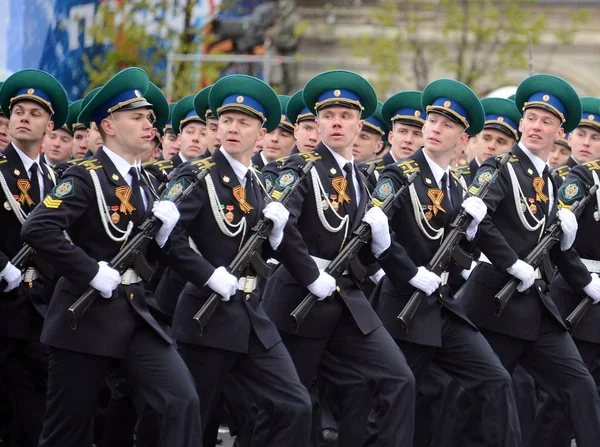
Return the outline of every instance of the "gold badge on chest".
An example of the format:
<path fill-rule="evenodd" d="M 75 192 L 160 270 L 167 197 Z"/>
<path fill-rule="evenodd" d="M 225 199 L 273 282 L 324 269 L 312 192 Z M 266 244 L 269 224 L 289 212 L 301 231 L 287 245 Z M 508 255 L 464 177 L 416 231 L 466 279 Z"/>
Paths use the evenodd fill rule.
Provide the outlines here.
<path fill-rule="evenodd" d="M 234 216 L 233 212 L 234 206 L 232 205 L 228 205 L 225 207 L 228 213 L 225 213 L 225 219 L 230 223 L 234 220 Z"/>

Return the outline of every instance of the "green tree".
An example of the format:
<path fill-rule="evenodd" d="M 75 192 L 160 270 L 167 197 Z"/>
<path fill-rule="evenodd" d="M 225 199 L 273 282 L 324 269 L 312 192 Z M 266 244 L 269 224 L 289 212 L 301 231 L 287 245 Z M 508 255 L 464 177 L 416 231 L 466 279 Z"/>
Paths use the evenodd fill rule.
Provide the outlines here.
<path fill-rule="evenodd" d="M 346 41 L 356 55 L 367 55 L 370 65 L 376 69 L 377 77 L 374 83 L 379 92 L 388 92 L 393 86 L 393 81 L 399 76 L 414 84 L 414 88 L 421 89 L 430 81 L 430 73 L 434 68 L 474 88 L 483 78 L 496 84 L 503 83 L 507 69 L 526 68 L 528 63 L 528 45 L 538 43 L 542 34 L 548 32 L 548 26 L 544 14 L 530 7 L 538 0 L 383 0 L 374 8 L 372 22 L 378 32 L 364 35 Z M 556 32 L 556 38 L 570 39 L 586 20 L 568 21 L 562 30 Z"/>

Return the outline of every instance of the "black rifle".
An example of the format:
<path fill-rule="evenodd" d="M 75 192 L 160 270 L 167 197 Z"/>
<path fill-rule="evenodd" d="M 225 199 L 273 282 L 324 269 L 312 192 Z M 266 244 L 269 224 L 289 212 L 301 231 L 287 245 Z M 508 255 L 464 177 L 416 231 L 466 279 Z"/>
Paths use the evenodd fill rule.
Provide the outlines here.
<path fill-rule="evenodd" d="M 117 254 L 110 262 L 110 266 L 122 274 L 135 263 L 140 262 L 139 256 L 156 235 L 162 224 L 161 220 L 153 215 L 145 220 L 139 227 L 139 231 Z M 83 315 L 95 300 L 99 293 L 96 289 L 90 287 L 74 304 L 69 307 L 68 311 L 70 327 L 74 330 L 78 327 L 78 323 Z M 194 181 L 187 187 L 179 191 L 172 197 L 168 199 L 176 205 L 183 201 L 193 190 L 199 182 L 203 180 L 209 172 L 210 168 L 206 168 L 196 173 Z"/>
<path fill-rule="evenodd" d="M 464 252 L 459 245 L 463 238 L 466 230 L 473 219 L 462 207 L 451 225 L 451 230 L 428 264 L 427 269 L 439 276 L 447 270 L 452 260 L 460 266 L 466 269 L 470 268 L 472 259 L 470 255 Z M 400 327 L 403 333 L 408 333 L 408 332 L 423 298 L 427 296 L 422 290 L 416 290 L 398 316 Z M 490 188 L 494 183 L 509 160 L 513 153 L 508 152 L 501 158 L 496 160 L 497 168 L 491 178 L 480 187 L 475 197 L 484 198 Z"/>
<path fill-rule="evenodd" d="M 548 254 L 550 250 L 560 239 L 562 231 L 558 218 L 550 227 L 546 229 L 546 234 L 523 261 L 535 268 L 538 268 L 542 262 L 543 258 Z M 514 294 L 521 281 L 517 278 L 513 277 L 509 281 L 494 297 L 494 314 L 499 317 L 506 306 Z M 591 196 L 597 191 L 597 186 L 593 185 L 589 190 L 587 195 L 571 207 L 571 211 L 578 217 L 586 206 Z"/>
<path fill-rule="evenodd" d="M 263 242 L 268 238 L 273 226 L 273 222 L 269 219 L 262 217 L 252 229 L 254 233 L 247 241 L 229 265 L 228 270 L 233 276 L 240 277 L 250 264 L 256 269 L 262 268 L 262 260 L 259 255 Z M 209 320 L 219 304 L 221 297 L 218 293 L 213 292 L 197 313 L 193 317 L 199 326 L 197 330 L 198 334 L 202 336 Z M 308 173 L 313 168 L 314 162 L 309 162 L 301 168 L 300 175 L 293 184 L 286 188 L 278 200 L 283 206 L 288 201 L 292 194 Z"/>
<path fill-rule="evenodd" d="M 342 275 L 365 244 L 369 242 L 371 238 L 371 226 L 367 223 L 363 221 L 353 233 L 351 238 L 338 254 L 328 265 L 324 271 L 335 278 L 337 278 Z M 292 321 L 292 331 L 296 334 L 318 299 L 316 295 L 309 293 L 295 309 L 291 312 L 290 317 Z M 410 185 L 421 172 L 417 171 L 405 178 L 405 182 L 399 190 L 394 194 L 388 196 L 380 206 L 383 212 L 387 215 L 391 210 L 396 200 L 403 195 Z"/>

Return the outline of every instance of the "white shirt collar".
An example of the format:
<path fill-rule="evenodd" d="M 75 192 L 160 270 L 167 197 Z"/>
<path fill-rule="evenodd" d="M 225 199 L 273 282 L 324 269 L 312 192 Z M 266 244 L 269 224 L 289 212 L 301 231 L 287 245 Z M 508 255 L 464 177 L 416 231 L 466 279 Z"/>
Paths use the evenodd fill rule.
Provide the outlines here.
<path fill-rule="evenodd" d="M 269 163 L 268 161 L 265 157 L 262 150 L 259 153 L 260 157 L 263 162 L 265 166 Z"/>
<path fill-rule="evenodd" d="M 343 171 L 345 164 L 349 162 L 353 164 L 354 164 L 354 160 L 353 156 L 350 160 L 348 160 L 344 158 L 339 154 L 330 148 L 324 143 L 323 143 L 325 146 L 331 153 L 335 159 L 341 170 Z"/>
<path fill-rule="evenodd" d="M 188 161 L 186 157 L 184 157 L 184 155 L 180 152 L 178 152 L 178 154 L 180 158 L 183 161 L 181 162 L 185 162 Z"/>
<path fill-rule="evenodd" d="M 428 156 L 426 151 L 423 149 L 423 154 L 426 160 L 439 187 L 441 188 L 441 184 L 443 175 L 447 173 L 448 182 L 450 178 L 450 170 L 449 166 L 445 171 L 432 159 Z"/>
<path fill-rule="evenodd" d="M 131 176 L 129 173 L 130 168 L 136 166 L 130 164 L 130 163 L 114 152 L 109 149 L 105 146 L 103 146 L 103 152 L 107 155 L 114 165 L 117 170 L 126 181 L 131 187 Z"/>
<path fill-rule="evenodd" d="M 15 145 L 14 140 L 12 143 L 23 164 L 24 167 L 28 174 L 29 176 L 29 171 L 31 167 L 34 163 L 37 163 L 37 159 L 32 159 Z M 41 167 L 38 162 L 38 172 L 40 171 Z"/>
<path fill-rule="evenodd" d="M 228 161 L 237 177 L 241 185 L 245 187 L 246 177 L 247 172 L 250 168 L 249 166 L 247 167 L 237 160 L 230 156 L 227 152 L 222 145 L 219 150 L 225 157 Z"/>
<path fill-rule="evenodd" d="M 534 165 L 540 177 L 543 175 L 543 170 L 547 167 L 547 163 L 539 157 L 526 148 L 524 144 L 520 140 L 518 144 L 523 151 L 531 161 Z"/>

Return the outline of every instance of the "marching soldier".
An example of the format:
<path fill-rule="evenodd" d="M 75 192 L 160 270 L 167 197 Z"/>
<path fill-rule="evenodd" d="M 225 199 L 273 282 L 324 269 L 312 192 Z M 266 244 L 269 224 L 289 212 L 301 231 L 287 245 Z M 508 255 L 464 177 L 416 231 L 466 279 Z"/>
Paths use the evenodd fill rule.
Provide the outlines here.
<path fill-rule="evenodd" d="M 169 118 L 162 130 L 162 139 L 161 137 L 162 152 L 161 156 L 156 161 L 171 160 L 173 156 L 179 152 L 179 144 L 177 139 L 177 135 L 173 132 L 172 119 L 172 114 L 173 110 L 177 103 L 176 102 L 169 104 Z"/>
<path fill-rule="evenodd" d="M 422 105 L 427 114 L 423 129 L 424 147 L 403 161 L 390 165 L 382 172 L 374 192 L 374 204 L 380 203 L 400 187 L 399 178 L 417 170 L 421 176 L 411 185 L 409 194 L 401 207 L 408 206 L 408 211 L 397 208 L 391 219 L 391 228 L 397 238 L 387 256 L 378 261 L 388 274 L 382 280 L 372 298 L 373 307 L 406 357 L 419 384 L 431 361 L 453 377 L 467 390 L 477 394 L 486 446 L 522 446 L 517 411 L 510 377 L 480 333 L 465 315 L 459 303 L 454 300 L 447 282 L 453 276 L 460 274 L 462 268 L 452 265 L 442 279 L 424 267 L 430 262 L 461 206 L 473 219 L 466 231 L 466 240 L 474 240 L 478 230 L 478 224 L 485 215 L 485 206 L 479 198 L 471 197 L 463 201 L 463 189 L 450 170 L 449 164 L 454 155 L 456 144 L 465 144 L 468 134 L 477 134 L 483 128 L 485 120 L 483 108 L 478 98 L 469 88 L 457 81 L 446 79 L 440 79 L 429 84 L 422 93 Z M 418 309 L 407 334 L 400 329 L 397 318 L 416 289 L 428 295 Z"/>
<path fill-rule="evenodd" d="M 262 145 L 262 150 L 255 154 L 252 158 L 253 166 L 261 172 L 268 163 L 289 155 L 295 146 L 294 131 L 294 126 L 289 120 L 285 112 L 287 106 L 289 101 L 290 97 L 285 95 L 278 95 L 281 107 L 282 113 L 280 124 L 274 131 L 269 133 L 264 137 Z"/>
<path fill-rule="evenodd" d="M 262 308 L 260 283 L 252 266 L 238 279 L 225 269 L 252 233 L 253 226 L 264 216 L 273 221 L 273 229 L 263 247 L 266 252 L 279 249 L 288 213 L 281 204 L 273 202 L 264 207 L 264 186 L 259 174 L 251 168 L 251 157 L 256 138 L 278 127 L 281 117 L 280 103 L 274 91 L 264 82 L 248 76 L 236 75 L 222 78 L 211 87 L 209 98 L 210 107 L 219 117 L 218 133 L 222 145 L 211 158 L 197 160 L 186 166 L 170 184 L 170 193 L 187 186 L 195 169 L 209 168 L 210 172 L 203 183 L 180 205 L 181 219 L 178 236 L 173 238 L 171 249 L 177 251 L 183 260 L 170 266 L 189 281 L 178 299 L 173 320 L 173 333 L 181 353 L 195 379 L 198 393 L 202 401 L 202 420 L 206 427 L 224 392 L 226 401 L 232 402 L 224 386 L 231 377 L 246 392 L 245 409 L 254 401 L 268 419 L 254 426 L 253 441 L 268 446 L 307 446 L 310 409 L 308 393 L 299 380 L 293 364 L 275 328 Z M 221 295 L 222 299 L 201 336 L 193 316 L 213 292 Z M 190 247 L 190 238 L 201 256 Z M 240 411 L 239 405 L 230 410 Z"/>
<path fill-rule="evenodd" d="M 362 128 L 358 134 L 353 144 L 352 154 L 356 163 L 361 163 L 374 158 L 382 151 L 385 143 L 385 135 L 390 130 L 381 114 L 382 103 L 378 101 L 377 109 L 372 115 L 364 120 Z"/>
<path fill-rule="evenodd" d="M 582 107 L 582 117 L 576 129 L 569 133 L 568 144 L 571 149 L 570 155 L 566 162 L 559 166 L 554 170 L 553 175 L 558 187 L 562 184 L 562 180 L 567 176 L 571 169 L 581 163 L 585 163 L 596 159 L 600 157 L 600 99 L 592 97 L 584 97 L 580 98 Z M 563 132 L 558 136 L 563 136 Z M 562 138 L 557 138 L 558 142 Z"/>
<path fill-rule="evenodd" d="M 290 217 L 280 251 L 279 258 L 282 262 L 268 279 L 263 302 L 268 314 L 278 328 L 295 364 L 302 383 L 309 388 L 316 375 L 323 352 L 328 351 L 363 377 L 373 398 L 374 416 L 378 430 L 370 429 L 369 437 L 364 445 L 412 445 L 414 419 L 414 378 L 402 354 L 384 328 L 359 287 L 357 280 L 349 272 L 336 279 L 323 271 L 363 219 L 371 226 L 374 238 L 361 254 L 373 261 L 388 249 L 389 231 L 385 215 L 375 208 L 365 215 L 369 194 L 352 160 L 352 144 L 362 125 L 361 115 L 370 116 L 378 104 L 373 88 L 365 79 L 353 72 L 334 70 L 317 75 L 308 82 L 303 91 L 304 103 L 316 116 L 316 124 L 323 141 L 314 150 L 289 157 L 274 185 L 274 194 L 279 195 L 296 175 L 294 168 L 313 160 L 315 164 L 308 177 L 293 193 L 289 202 Z M 293 333 L 290 314 L 309 291 L 319 298 L 311 314 L 297 333 Z M 313 426 L 312 445 L 317 445 L 317 427 Z"/>
<path fill-rule="evenodd" d="M 44 134 L 62 126 L 68 116 L 68 99 L 62 86 L 50 74 L 37 70 L 22 70 L 10 76 L 0 89 L 0 106 L 9 120 L 8 128 L 12 141 L 6 148 L 0 161 L 0 181 L 3 206 L 0 217 L 3 236 L 0 240 L 0 276 L 2 280 L 0 292 L 0 358 L 4 380 L 9 386 L 16 404 L 15 413 L 19 421 L 17 425 L 27 437 L 30 445 L 37 445 L 44 415 L 48 365 L 47 348 L 40 343 L 40 334 L 54 284 L 54 270 L 40 255 L 31 256 L 20 265 L 15 265 L 11 262 L 22 247 L 21 227 L 35 207 L 39 207 L 44 195 L 50 191 L 55 183 L 55 175 L 38 157 Z"/>
<path fill-rule="evenodd" d="M 286 110 L 286 114 L 290 122 L 294 124 L 294 137 L 297 145 L 292 150 L 292 154 L 299 152 L 306 152 L 314 149 L 320 140 L 315 123 L 315 117 L 305 105 L 303 97 L 303 90 L 300 90 L 290 97 Z"/>
<path fill-rule="evenodd" d="M 42 153 L 39 157 L 39 163 L 44 163 L 49 167 L 53 168 L 58 164 L 66 161 L 70 159 L 72 153 L 74 132 L 72 127 L 77 117 L 78 112 L 69 106 L 69 114 L 66 122 L 62 127 L 46 134 L 42 143 Z"/>
<path fill-rule="evenodd" d="M 47 410 L 39 446 L 84 446 L 103 380 L 112 365 L 118 364 L 120 373 L 162 418 L 159 430 L 159 446 L 196 446 L 200 437 L 199 402 L 188 370 L 176 351 L 170 337 L 149 313 L 140 275 L 133 267 L 121 274 L 108 264 L 144 219 L 154 214 L 163 224 L 145 254 L 152 259 L 167 242 L 178 217 L 175 205 L 167 200 L 153 204 L 153 197 L 140 181 L 137 161 L 153 138 L 154 115 L 150 103 L 143 97 L 149 82 L 146 73 L 138 68 L 129 68 L 112 77 L 82 109 L 79 121 L 84 122 L 96 121 L 106 145 L 84 164 L 72 166 L 23 227 L 22 237 L 52 264 L 61 278 L 48 308 L 48 315 L 42 331 L 42 341 L 50 347 Z M 91 286 L 102 296 L 92 303 L 76 330 L 70 328 L 66 309 Z M 65 238 L 64 231 L 68 232 L 71 242 Z"/>
<path fill-rule="evenodd" d="M 206 149 L 201 158 L 209 158 L 221 145 L 218 136 L 218 118 L 211 110 L 209 102 L 209 96 L 212 85 L 204 88 L 197 94 L 194 100 L 194 107 L 198 116 L 205 117 L 206 125 Z"/>
<path fill-rule="evenodd" d="M 600 402 L 594 382 L 567 332 L 560 314 L 548 294 L 546 284 L 531 266 L 522 260 L 530 253 L 547 227 L 558 217 L 563 232 L 560 243 L 555 245 L 550 253 L 553 261 L 569 282 L 595 295 L 599 280 L 593 277 L 578 263 L 574 261 L 570 252 L 577 228 L 576 218 L 566 209 L 557 210 L 558 199 L 556 186 L 549 175 L 546 163 L 553 142 L 562 131 L 570 131 L 577 127 L 581 117 L 581 103 L 571 86 L 561 79 L 550 75 L 534 75 L 523 81 L 517 89 L 516 106 L 524 112 L 519 124 L 521 139 L 512 149 L 513 157 L 484 198 L 489 213 L 480 226 L 480 234 L 477 243 L 482 252 L 479 265 L 475 268 L 466 284 L 461 302 L 470 318 L 480 329 L 508 371 L 512 373 L 519 362 L 543 389 L 567 408 L 575 433 L 578 446 L 593 446 L 600 437 Z M 500 317 L 494 315 L 494 296 L 512 276 L 519 279 L 518 295 L 506 307 Z M 470 190 L 474 193 L 496 168 L 489 159 L 480 167 Z M 544 445 L 537 423 L 531 437 L 531 445 Z"/>

